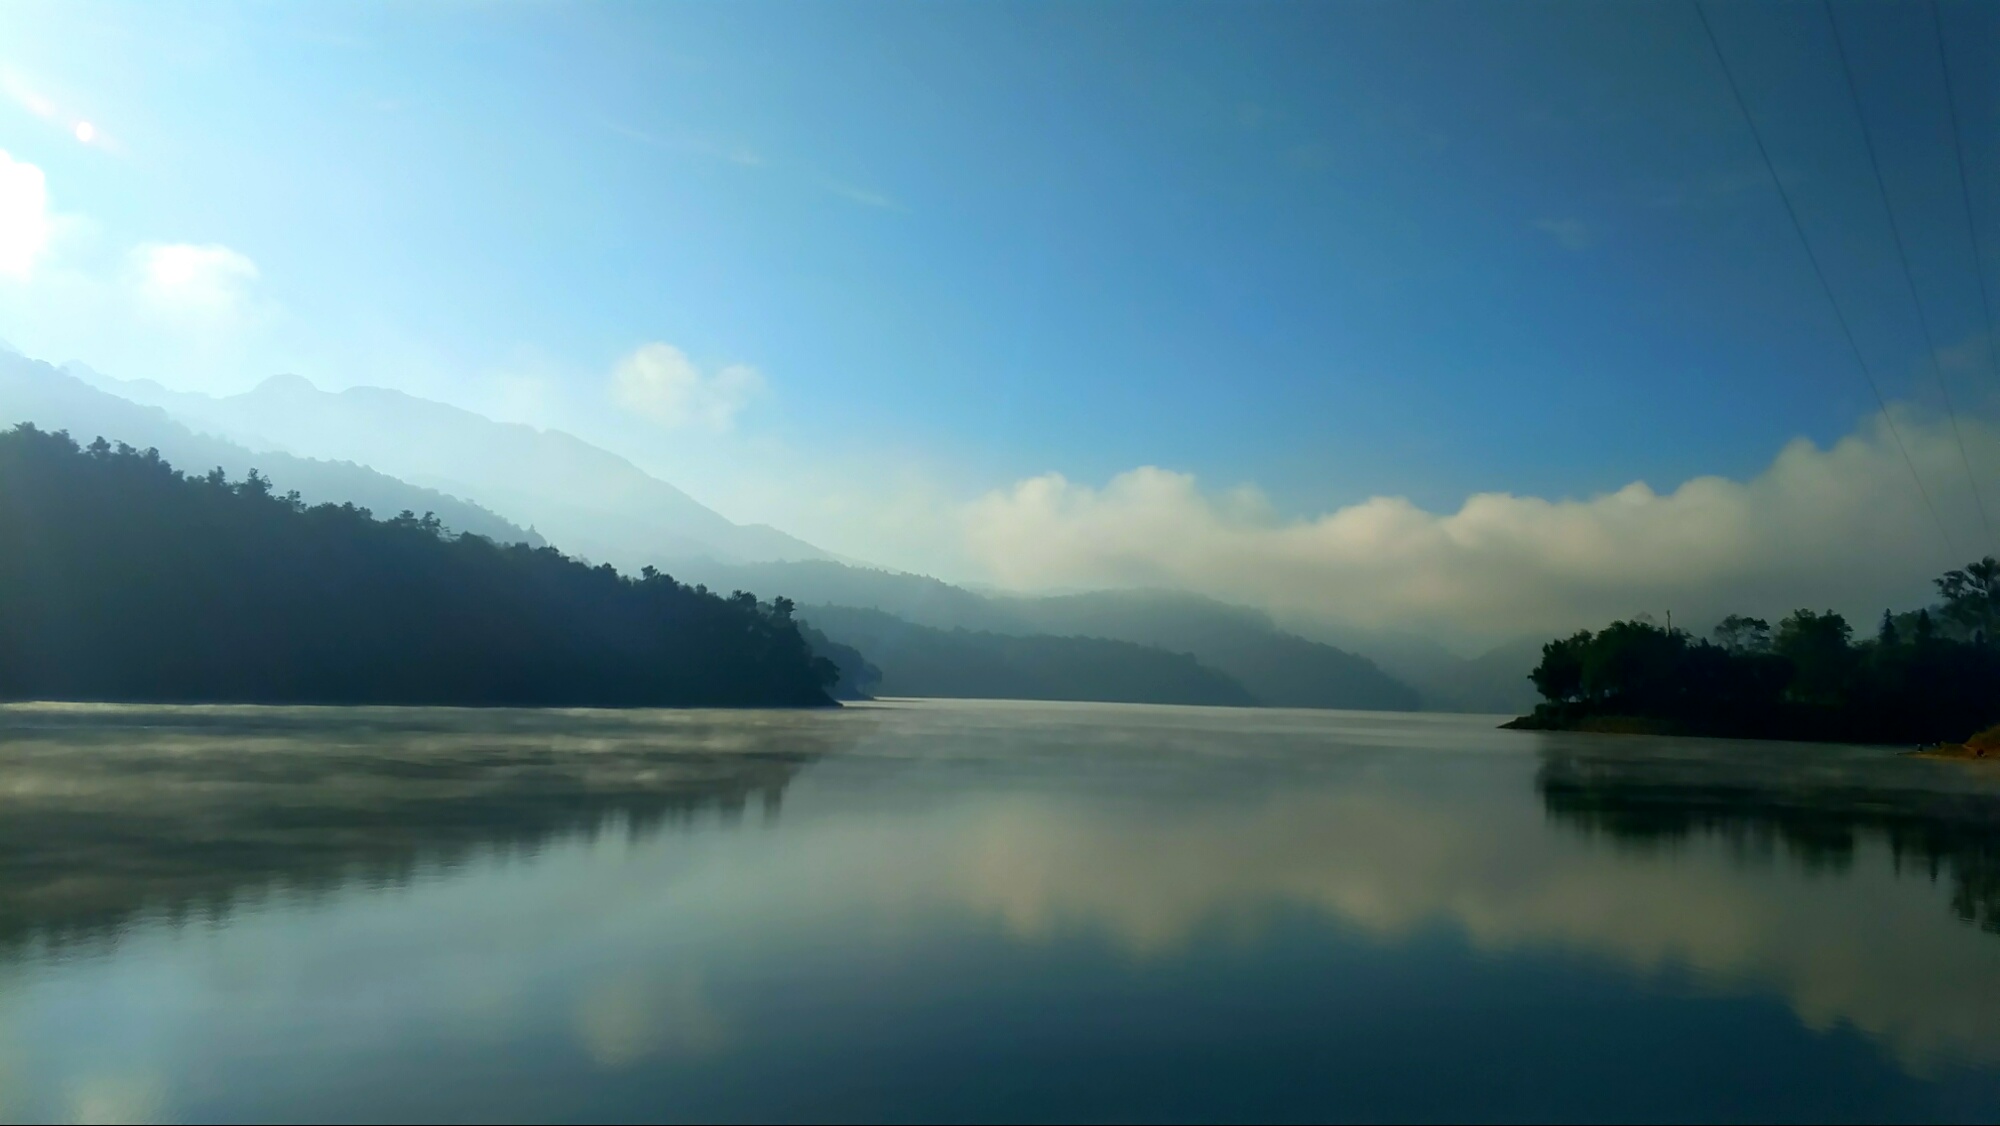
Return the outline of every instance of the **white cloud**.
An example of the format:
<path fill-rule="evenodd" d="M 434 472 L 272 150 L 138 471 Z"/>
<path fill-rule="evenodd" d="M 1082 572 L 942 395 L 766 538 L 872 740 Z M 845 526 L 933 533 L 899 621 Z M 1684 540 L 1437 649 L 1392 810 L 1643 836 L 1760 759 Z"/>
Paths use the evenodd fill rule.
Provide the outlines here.
<path fill-rule="evenodd" d="M 132 253 L 138 295 L 143 304 L 157 315 L 202 325 L 231 324 L 249 312 L 251 285 L 260 275 L 254 262 L 237 251 L 219 244 L 149 243 L 136 247 Z"/>
<path fill-rule="evenodd" d="M 1881 419 L 1826 449 L 1796 439 L 1762 473 L 1746 482 L 1704 476 L 1662 495 L 1641 483 L 1582 501 L 1495 494 L 1472 495 L 1455 513 L 1430 513 L 1401 498 L 1378 497 L 1313 519 L 1280 521 L 1252 493 L 1212 499 L 1191 476 L 1154 467 L 1135 468 L 1094 489 L 1051 473 L 987 495 L 965 510 L 963 529 L 970 554 L 1001 582 L 1020 588 L 1150 584 L 1190 589 L 1291 614 L 1360 625 L 1400 625 L 1465 636 L 1493 637 L 1590 625 L 1643 610 L 1670 611 L 1698 627 L 1732 609 L 1764 614 L 1812 604 L 1866 616 L 1927 597 L 1927 578 L 1992 548 L 1973 518 L 1959 455 L 1947 428 L 1898 413 L 1898 426 L 1955 539 L 1947 549 Z M 1960 419 L 1975 466 L 2000 467 L 2000 434 L 1983 422 Z"/>
<path fill-rule="evenodd" d="M 183 389 L 226 390 L 254 381 L 279 366 L 264 349 L 283 311 L 256 291 L 259 269 L 249 257 L 225 245 L 152 242 L 113 245 L 107 233 L 85 216 L 57 211 L 43 170 L 0 151 L 0 334 L 27 354 L 60 360 L 79 360 L 99 369 L 160 380 Z"/>
<path fill-rule="evenodd" d="M 0 275 L 25 281 L 31 274 L 37 261 L 47 250 L 53 225 L 48 206 L 48 194 L 44 175 L 39 166 L 12 158 L 6 151 L 0 149 Z"/>
<path fill-rule="evenodd" d="M 766 389 L 762 375 L 754 368 L 739 364 L 726 366 L 706 376 L 678 349 L 660 342 L 646 344 L 616 363 L 611 380 L 611 395 L 619 406 L 663 426 L 674 428 L 696 425 L 719 431 L 730 429 L 737 415 Z"/>

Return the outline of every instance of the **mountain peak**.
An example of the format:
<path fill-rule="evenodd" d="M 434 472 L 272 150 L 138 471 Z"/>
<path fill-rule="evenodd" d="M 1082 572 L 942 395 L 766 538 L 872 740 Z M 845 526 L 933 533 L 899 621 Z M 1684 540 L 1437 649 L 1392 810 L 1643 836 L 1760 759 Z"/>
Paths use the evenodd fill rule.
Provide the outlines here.
<path fill-rule="evenodd" d="M 291 373 L 282 373 L 271 376 L 260 383 L 256 389 L 257 393 L 270 394 L 286 394 L 315 393 L 319 390 L 313 383 L 303 376 Z"/>

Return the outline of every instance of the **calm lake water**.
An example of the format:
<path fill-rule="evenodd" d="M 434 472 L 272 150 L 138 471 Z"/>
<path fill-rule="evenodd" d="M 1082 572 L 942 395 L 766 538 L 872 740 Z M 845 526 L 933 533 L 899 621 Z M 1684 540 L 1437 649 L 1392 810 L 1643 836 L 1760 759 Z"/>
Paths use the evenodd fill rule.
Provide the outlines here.
<path fill-rule="evenodd" d="M 12 1120 L 1470 1119 L 1994 1119 L 2000 1116 L 2000 771 L 1853 748 L 1499 732 L 1492 718 L 1120 706 L 894 702 L 827 713 L 0 707 L 0 1118 Z"/>

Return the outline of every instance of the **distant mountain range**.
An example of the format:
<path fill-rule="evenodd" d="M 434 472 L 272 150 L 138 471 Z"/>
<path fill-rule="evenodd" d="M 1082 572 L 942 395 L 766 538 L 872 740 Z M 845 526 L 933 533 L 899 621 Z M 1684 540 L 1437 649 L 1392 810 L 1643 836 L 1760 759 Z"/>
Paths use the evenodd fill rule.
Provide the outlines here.
<path fill-rule="evenodd" d="M 500 422 L 448 405 L 377 387 L 324 392 L 298 376 L 276 376 L 248 393 L 223 397 L 177 392 L 147 380 L 118 380 L 76 365 L 63 369 L 0 351 L 0 425 L 21 421 L 158 449 L 184 468 L 220 466 L 236 477 L 253 467 L 310 501 L 351 501 L 385 514 L 433 511 L 447 526 L 506 542 L 552 543 L 566 552 L 632 572 L 651 564 L 685 581 L 794 599 L 859 692 L 1397 710 L 1429 709 L 1521 713 L 1535 700 L 1525 674 L 1539 656 L 1539 644 L 1519 643 L 1468 661 L 1418 637 L 1283 629 L 1264 613 L 1195 595 L 1164 591 L 1104 591 L 1052 597 L 983 594 L 924 576 L 839 563 L 811 545 L 764 525 L 737 525 L 617 455 L 565 433 Z"/>
<path fill-rule="evenodd" d="M 1107 591 L 1043 598 L 1008 597 L 1000 602 L 1014 607 L 1039 630 L 1107 637 L 1188 653 L 1249 687 L 1256 701 L 1264 706 L 1412 711 L 1422 706 L 1420 695 L 1364 657 L 1281 629 L 1263 612 L 1195 595 L 1159 590 Z"/>
<path fill-rule="evenodd" d="M 493 421 L 470 411 L 388 389 L 365 387 L 327 393 L 299 376 L 276 376 L 244 394 L 220 397 L 173 391 L 153 382 L 117 380 L 77 366 L 75 373 L 113 394 L 161 408 L 191 426 L 259 450 L 272 449 L 302 456 L 352 459 L 417 485 L 477 499 L 510 519 L 528 525 L 567 552 L 628 570 L 702 556 L 732 562 L 828 558 L 825 552 L 768 526 L 736 524 L 615 454 L 564 432 Z"/>
<path fill-rule="evenodd" d="M 800 619 L 866 656 L 879 673 L 870 690 L 874 695 L 1250 706 L 1260 702 L 1242 684 L 1189 655 L 1125 641 L 1091 637 L 1038 634 L 1018 635 L 920 626 L 879 610 L 839 606 L 802 607 Z"/>
<path fill-rule="evenodd" d="M 524 542 L 542 547 L 544 539 L 477 504 L 437 490 L 417 486 L 351 462 L 309 459 L 269 450 L 255 451 L 241 444 L 196 432 L 158 408 L 144 406 L 98 389 L 50 365 L 0 349 L 0 428 L 31 421 L 44 430 L 65 430 L 85 445 L 99 436 L 139 448 L 156 448 L 172 464 L 197 474 L 218 466 L 233 478 L 241 478 L 253 467 L 271 479 L 279 493 L 296 490 L 308 503 L 353 503 L 386 518 L 405 510 L 421 515 L 431 511 L 451 530 L 478 534 L 502 543 Z"/>
<path fill-rule="evenodd" d="M 830 637 L 857 647 L 883 670 L 883 692 L 895 694 L 894 684 L 919 670 L 902 671 L 901 658 L 893 648 L 872 648 L 843 629 L 862 619 L 826 616 L 828 606 L 872 610 L 930 630 L 960 632 L 959 645 L 982 645 L 996 651 L 1023 637 L 1092 638 L 1184 655 L 1245 689 L 1248 703 L 1266 706 L 1415 711 L 1423 702 L 1420 694 L 1363 657 L 1283 631 L 1261 612 L 1196 595 L 1163 591 L 1106 591 L 1054 597 L 986 596 L 926 577 L 817 561 L 750 565 L 692 564 L 675 577 L 725 590 L 781 591 L 807 608 L 800 613 Z"/>
<path fill-rule="evenodd" d="M 1520 638 L 1494 647 L 1475 657 L 1461 657 L 1434 641 L 1408 634 L 1301 626 L 1302 634 L 1366 656 L 1389 674 L 1419 690 L 1425 710 L 1514 715 L 1528 712 L 1541 700 L 1527 676 L 1541 659 L 1542 638 Z"/>
<path fill-rule="evenodd" d="M 1152 590 L 1104 591 L 1049 597 L 982 594 L 929 577 L 822 561 L 742 565 L 694 564 L 677 573 L 685 579 L 724 589 L 783 591 L 803 604 L 874 608 L 931 628 L 1011 635 L 1039 633 L 1103 637 L 1185 652 L 1242 683 L 1259 703 L 1269 706 L 1446 711 L 1518 715 L 1530 710 L 1538 698 L 1526 675 L 1540 659 L 1540 639 L 1520 639 L 1471 658 L 1460 657 L 1433 641 L 1405 634 L 1311 629 L 1311 636 L 1281 628 L 1263 612 L 1188 593 Z"/>

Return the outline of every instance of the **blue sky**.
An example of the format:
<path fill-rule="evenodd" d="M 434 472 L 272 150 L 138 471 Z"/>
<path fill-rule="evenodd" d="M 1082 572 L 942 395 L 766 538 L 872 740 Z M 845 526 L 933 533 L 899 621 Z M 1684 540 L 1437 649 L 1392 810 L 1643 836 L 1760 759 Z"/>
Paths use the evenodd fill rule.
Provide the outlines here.
<path fill-rule="evenodd" d="M 329 386 L 381 383 L 577 431 L 617 447 L 739 518 L 804 518 L 782 499 L 802 473 L 824 473 L 854 495 L 919 488 L 963 498 L 1049 472 L 1096 486 L 1143 465 L 1192 475 L 1211 491 L 1255 485 L 1283 521 L 1387 495 L 1446 512 L 1477 491 L 1585 498 L 1642 479 L 1662 491 L 1703 473 L 1752 478 L 1794 437 L 1833 442 L 1873 410 L 1687 4 L 434 4 L 9 6 L 0 38 L 0 149 L 41 169 L 77 262 L 144 243 L 226 247 L 254 264 L 255 333 L 195 352 L 105 342 L 122 331 L 0 302 L 0 338 L 129 377 L 226 390 L 287 369 Z M 1939 396 L 1819 8 L 1727 5 L 1713 19 L 1889 397 L 1934 409 Z M 1970 409 L 1995 392 L 1926 9 L 1837 5 L 1956 401 Z M 722 431 L 637 418 L 605 389 L 618 360 L 652 341 L 678 348 L 703 373 L 746 364 L 762 377 Z M 2000 13 L 1943 5 L 1983 235 L 2000 255 L 2000 107 L 1991 60 Z"/>

